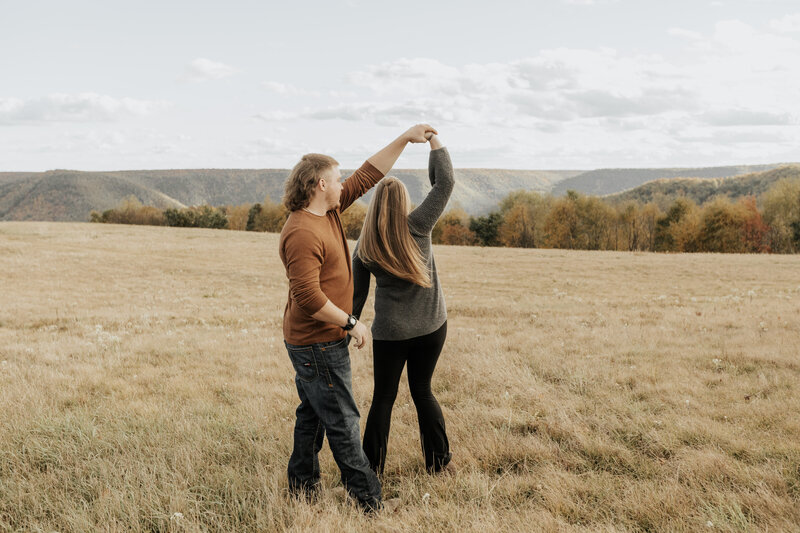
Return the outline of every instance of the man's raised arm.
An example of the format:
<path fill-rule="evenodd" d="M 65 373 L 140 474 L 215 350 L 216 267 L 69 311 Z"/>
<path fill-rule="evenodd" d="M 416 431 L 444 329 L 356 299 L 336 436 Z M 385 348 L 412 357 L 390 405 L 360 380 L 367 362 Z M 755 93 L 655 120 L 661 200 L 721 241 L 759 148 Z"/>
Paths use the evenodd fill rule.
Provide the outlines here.
<path fill-rule="evenodd" d="M 433 127 L 428 124 L 419 124 L 410 128 L 391 143 L 375 154 L 367 159 L 371 164 L 383 174 L 386 175 L 391 169 L 401 154 L 408 143 L 424 143 L 428 140 L 426 134 L 431 132 L 438 135 L 438 133 Z"/>
<path fill-rule="evenodd" d="M 381 150 L 369 158 L 366 163 L 344 182 L 340 200 L 340 210 L 344 211 L 356 200 L 363 195 L 390 171 L 408 143 L 425 143 L 430 135 L 437 132 L 433 127 L 427 124 L 419 124 L 410 128 Z"/>

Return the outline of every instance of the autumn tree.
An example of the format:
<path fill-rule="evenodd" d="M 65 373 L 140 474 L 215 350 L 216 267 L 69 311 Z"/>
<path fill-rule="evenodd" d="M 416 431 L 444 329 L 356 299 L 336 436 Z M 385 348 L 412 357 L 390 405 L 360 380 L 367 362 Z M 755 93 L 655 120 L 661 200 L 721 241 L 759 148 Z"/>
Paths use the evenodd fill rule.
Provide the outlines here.
<path fill-rule="evenodd" d="M 557 248 L 571 249 L 575 248 L 578 242 L 578 218 L 576 201 L 576 196 L 574 191 L 568 191 L 567 196 L 555 200 L 545 219 L 544 226 L 544 245 L 548 247 Z"/>
<path fill-rule="evenodd" d="M 255 205 L 251 208 L 252 218 L 252 231 L 271 232 L 276 233 L 280 232 L 289 214 L 288 209 L 281 203 L 276 203 L 267 196 L 262 204 L 255 204 L 260 207 L 255 209 Z"/>
<path fill-rule="evenodd" d="M 704 206 L 700 224 L 699 242 L 701 251 L 708 252 L 716 252 L 739 253 L 746 251 L 743 236 L 743 215 L 727 198 L 717 198 L 710 203 Z"/>
<path fill-rule="evenodd" d="M 614 249 L 630 251 L 635 250 L 638 243 L 637 216 L 638 205 L 635 201 L 630 201 L 616 207 L 616 222 L 614 230 Z"/>
<path fill-rule="evenodd" d="M 432 231 L 432 242 L 435 244 L 444 244 L 443 238 L 444 230 L 447 226 L 462 226 L 468 230 L 469 217 L 465 211 L 459 207 L 455 207 L 442 214 L 437 221 Z"/>
<path fill-rule="evenodd" d="M 681 197 L 674 200 L 664 216 L 659 217 L 656 223 L 654 239 L 655 251 L 674 251 L 678 252 L 697 251 L 698 243 L 699 219 L 697 213 L 697 205 L 690 199 Z"/>
<path fill-rule="evenodd" d="M 540 244 L 545 219 L 549 208 L 547 199 L 538 193 L 530 191 L 514 191 L 504 198 L 500 205 L 500 213 L 502 221 L 498 229 L 498 239 L 500 243 L 506 246 L 529 248 L 535 247 Z"/>
<path fill-rule="evenodd" d="M 359 238 L 363 225 L 367 209 L 367 205 L 360 201 L 357 201 L 352 204 L 344 211 L 342 212 L 340 217 L 345 234 L 348 239 L 356 240 Z"/>
<path fill-rule="evenodd" d="M 762 253 L 770 251 L 768 235 L 769 231 L 769 227 L 765 222 L 762 215 L 758 210 L 755 197 L 751 195 L 740 198 L 736 206 L 741 218 L 742 237 L 744 245 L 744 251 L 752 253 Z"/>
<path fill-rule="evenodd" d="M 657 220 L 663 215 L 657 204 L 653 202 L 649 202 L 643 206 L 638 211 L 636 225 L 638 234 L 637 243 L 637 249 L 643 251 L 655 251 L 655 240 Z"/>
<path fill-rule="evenodd" d="M 441 244 L 454 245 L 473 245 L 478 244 L 478 239 L 475 233 L 463 224 L 459 223 L 460 224 L 451 224 L 445 225 L 439 238 Z"/>
<path fill-rule="evenodd" d="M 578 222 L 578 234 L 577 247 L 581 249 L 596 250 L 606 250 L 614 248 L 614 241 L 613 237 L 616 220 L 615 211 L 599 197 L 576 195 L 571 199 L 575 203 Z"/>
<path fill-rule="evenodd" d="M 777 182 L 762 196 L 763 214 L 764 222 L 769 226 L 767 238 L 771 251 L 779 253 L 795 253 L 800 252 L 800 179 L 784 179 Z"/>
<path fill-rule="evenodd" d="M 101 214 L 95 211 L 90 214 L 90 222 L 125 224 L 164 226 L 166 222 L 163 212 L 156 207 L 143 205 L 135 195 L 130 195 L 122 200 L 116 207 L 105 211 Z"/>
<path fill-rule="evenodd" d="M 246 230 L 249 218 L 250 204 L 244 204 L 237 206 L 229 206 L 226 211 L 226 215 L 228 220 L 228 229 L 242 231 Z"/>

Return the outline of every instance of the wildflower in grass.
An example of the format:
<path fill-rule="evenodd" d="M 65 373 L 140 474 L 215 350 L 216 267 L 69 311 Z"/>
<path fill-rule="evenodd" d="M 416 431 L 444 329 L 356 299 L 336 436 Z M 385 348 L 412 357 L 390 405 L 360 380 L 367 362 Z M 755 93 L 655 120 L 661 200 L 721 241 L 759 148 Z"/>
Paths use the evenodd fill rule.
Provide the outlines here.
<path fill-rule="evenodd" d="M 172 514 L 170 518 L 172 520 L 179 520 L 183 519 L 184 515 L 183 514 L 179 512 L 176 512 Z"/>

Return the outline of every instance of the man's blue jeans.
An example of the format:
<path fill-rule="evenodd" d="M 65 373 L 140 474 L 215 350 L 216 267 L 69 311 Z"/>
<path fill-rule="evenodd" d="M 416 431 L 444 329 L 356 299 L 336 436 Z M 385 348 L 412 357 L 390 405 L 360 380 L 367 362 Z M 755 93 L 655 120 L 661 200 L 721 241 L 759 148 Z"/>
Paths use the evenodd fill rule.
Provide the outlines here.
<path fill-rule="evenodd" d="M 352 380 L 347 336 L 340 340 L 301 346 L 285 343 L 296 373 L 295 381 L 300 401 L 296 414 L 293 451 L 288 466 L 289 487 L 291 491 L 313 493 L 320 478 L 318 453 L 321 449 L 326 431 L 333 456 L 341 471 L 342 482 L 352 497 L 365 509 L 378 509 L 381 505 L 381 485 L 375 473 L 371 468 L 362 447 L 359 423 L 360 416 L 352 392 Z"/>

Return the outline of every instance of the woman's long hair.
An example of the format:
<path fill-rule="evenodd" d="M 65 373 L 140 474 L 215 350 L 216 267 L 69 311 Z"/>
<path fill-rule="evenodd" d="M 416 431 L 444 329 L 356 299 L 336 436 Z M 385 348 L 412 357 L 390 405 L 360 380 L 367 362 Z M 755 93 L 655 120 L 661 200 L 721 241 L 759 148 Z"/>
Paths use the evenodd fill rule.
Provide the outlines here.
<path fill-rule="evenodd" d="M 391 275 L 424 287 L 431 287 L 430 274 L 419 247 L 410 234 L 407 221 L 410 203 L 408 192 L 403 183 L 394 177 L 387 177 L 380 181 L 367 211 L 360 237 L 358 254 L 363 262 L 375 264 Z"/>

